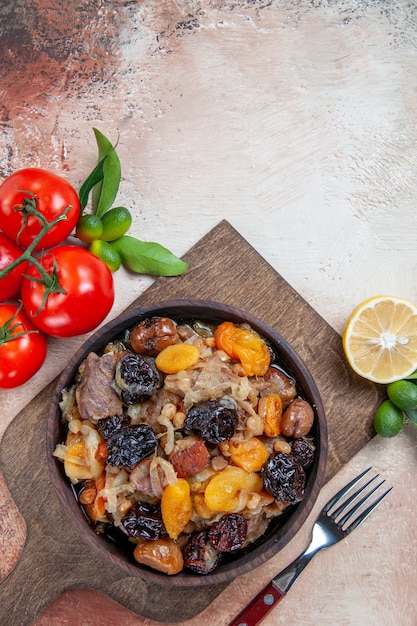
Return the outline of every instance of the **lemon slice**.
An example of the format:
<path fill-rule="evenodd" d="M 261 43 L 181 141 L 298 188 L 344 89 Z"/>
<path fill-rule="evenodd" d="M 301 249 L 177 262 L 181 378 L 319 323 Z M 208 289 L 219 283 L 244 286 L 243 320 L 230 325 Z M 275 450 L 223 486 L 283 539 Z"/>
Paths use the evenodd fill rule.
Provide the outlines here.
<path fill-rule="evenodd" d="M 373 382 L 385 384 L 404 378 L 413 373 L 417 368 L 417 307 L 409 301 L 393 296 L 376 296 L 365 301 L 357 306 L 353 311 L 348 321 L 343 334 L 343 347 L 348 363 L 357 374 Z"/>

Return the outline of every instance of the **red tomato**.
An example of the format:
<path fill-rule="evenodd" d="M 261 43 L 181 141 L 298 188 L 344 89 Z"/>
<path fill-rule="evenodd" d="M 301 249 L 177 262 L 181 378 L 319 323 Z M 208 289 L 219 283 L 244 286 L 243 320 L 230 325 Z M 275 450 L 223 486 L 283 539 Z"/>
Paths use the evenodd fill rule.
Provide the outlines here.
<path fill-rule="evenodd" d="M 86 333 L 92 330 L 101 323 L 109 312 L 114 302 L 114 288 L 112 275 L 110 271 L 102 261 L 85 249 L 77 246 L 60 246 L 44 254 L 39 260 L 41 264 L 49 275 L 53 275 L 56 267 L 56 276 L 63 293 L 57 291 L 49 294 L 44 302 L 45 286 L 29 277 L 40 278 L 40 272 L 35 266 L 31 265 L 26 273 L 29 278 L 23 277 L 21 292 L 24 307 L 31 320 L 45 333 L 58 337 L 70 337 Z"/>
<path fill-rule="evenodd" d="M 12 304 L 0 304 L 0 389 L 13 388 L 21 385 L 31 378 L 41 367 L 47 354 L 47 343 L 45 335 L 35 327 L 22 308 Z"/>
<path fill-rule="evenodd" d="M 70 207 L 65 219 L 59 222 L 48 231 L 37 244 L 35 249 L 39 250 L 53 247 L 64 241 L 71 234 L 77 223 L 81 211 L 79 198 L 74 188 L 65 180 L 59 176 L 39 168 L 27 168 L 16 171 L 3 181 L 0 187 L 0 229 L 22 247 L 28 247 L 40 232 L 42 227 L 39 217 L 33 214 L 33 204 L 49 224 L 67 208 Z"/>
<path fill-rule="evenodd" d="M 0 279 L 0 302 L 17 297 L 20 292 L 20 288 L 22 280 L 22 274 L 25 270 L 28 262 L 24 261 L 17 266 L 4 277 Z M 23 250 L 4 234 L 0 231 L 0 272 L 21 256 Z"/>

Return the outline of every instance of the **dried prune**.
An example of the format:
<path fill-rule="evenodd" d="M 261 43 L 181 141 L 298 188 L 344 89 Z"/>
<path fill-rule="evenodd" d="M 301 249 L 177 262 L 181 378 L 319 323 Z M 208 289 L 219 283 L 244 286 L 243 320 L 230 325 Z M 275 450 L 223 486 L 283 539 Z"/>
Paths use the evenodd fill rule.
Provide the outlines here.
<path fill-rule="evenodd" d="M 152 359 L 131 353 L 127 353 L 117 362 L 114 379 L 114 388 L 124 403 L 128 405 L 136 404 L 148 400 L 156 390 L 160 388 L 161 384 L 161 380 L 160 375 Z"/>
<path fill-rule="evenodd" d="M 237 513 L 230 513 L 222 516 L 219 521 L 213 524 L 210 529 L 208 535 L 212 546 L 219 552 L 230 552 L 241 548 L 244 544 L 247 533 L 247 523 L 243 516 Z"/>
<path fill-rule="evenodd" d="M 98 420 L 97 425 L 97 429 L 104 439 L 108 439 L 111 435 L 119 431 L 123 428 L 129 425 L 130 419 L 126 414 L 122 414 L 111 417 Z"/>
<path fill-rule="evenodd" d="M 304 497 L 306 477 L 305 471 L 299 462 L 291 453 L 289 454 L 278 452 L 269 459 L 262 473 L 265 489 L 275 498 L 288 504 L 295 504 L 301 501 Z"/>
<path fill-rule="evenodd" d="M 135 352 L 142 355 L 155 356 L 167 346 L 176 343 L 178 339 L 175 323 L 171 319 L 163 317 L 156 317 L 154 318 L 148 318 L 142 321 L 131 330 L 130 340 L 132 348 Z"/>
<path fill-rule="evenodd" d="M 163 521 L 160 507 L 149 502 L 143 501 L 137 501 L 132 507 L 123 517 L 121 521 L 124 528 L 129 536 L 133 538 L 142 538 L 151 540 L 155 540 L 168 535 Z"/>
<path fill-rule="evenodd" d="M 193 432 L 201 437 L 204 441 L 215 444 L 231 439 L 233 437 L 238 421 L 238 415 L 237 406 L 234 400 L 228 397 L 224 397 L 214 400 L 204 401 L 196 404 L 191 407 L 188 412 L 184 424 L 184 429 Z"/>
<path fill-rule="evenodd" d="M 219 564 L 221 560 L 221 554 L 213 547 L 206 531 L 201 531 L 192 535 L 183 549 L 184 566 L 194 572 L 200 574 L 207 574 L 213 571 Z"/>
<path fill-rule="evenodd" d="M 110 465 L 118 467 L 133 467 L 143 459 L 153 453 L 157 447 L 157 439 L 151 427 L 147 424 L 130 425 L 116 432 L 109 437 L 107 441 L 108 453 L 107 461 Z"/>
<path fill-rule="evenodd" d="M 290 442 L 292 455 L 296 458 L 303 467 L 305 469 L 309 468 L 313 464 L 314 458 L 314 454 L 315 450 L 313 445 L 309 443 L 305 438 L 291 440 Z"/>

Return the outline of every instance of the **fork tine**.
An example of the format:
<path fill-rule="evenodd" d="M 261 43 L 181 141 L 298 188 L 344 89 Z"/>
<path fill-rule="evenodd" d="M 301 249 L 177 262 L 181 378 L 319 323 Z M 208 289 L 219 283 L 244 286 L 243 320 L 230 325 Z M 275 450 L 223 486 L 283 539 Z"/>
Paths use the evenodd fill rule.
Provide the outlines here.
<path fill-rule="evenodd" d="M 360 525 L 370 514 L 386 496 L 392 489 L 390 486 L 383 494 L 381 494 L 378 498 L 358 516 L 355 520 L 345 531 L 347 535 Z"/>
<path fill-rule="evenodd" d="M 361 493 L 364 493 L 366 488 L 373 482 L 378 478 L 379 474 L 377 474 L 358 489 L 348 498 L 343 501 L 338 508 L 328 514 L 335 520 L 343 511 L 348 511 L 350 504 L 352 504 Z M 354 513 L 357 510 L 367 497 L 366 495 L 365 498 L 360 501 L 356 507 L 352 509 Z M 368 492 L 369 495 L 375 491 L 381 483 L 370 492 Z"/>
<path fill-rule="evenodd" d="M 379 476 L 377 474 L 376 476 L 349 498 L 349 500 L 338 508 L 335 512 L 330 515 L 336 520 L 340 513 L 346 511 L 345 515 L 340 519 L 336 522 L 341 526 L 345 525 L 346 523 L 361 507 L 380 486 L 386 482 L 384 479 L 380 482 L 370 490 L 366 492 L 364 496 L 359 500 L 349 509 L 349 505 L 362 493 L 363 493 L 367 486 Z"/>
<path fill-rule="evenodd" d="M 345 486 L 331 498 L 323 508 L 323 512 L 327 512 L 345 496 L 373 467 L 369 467 L 360 474 L 354 479 Z"/>

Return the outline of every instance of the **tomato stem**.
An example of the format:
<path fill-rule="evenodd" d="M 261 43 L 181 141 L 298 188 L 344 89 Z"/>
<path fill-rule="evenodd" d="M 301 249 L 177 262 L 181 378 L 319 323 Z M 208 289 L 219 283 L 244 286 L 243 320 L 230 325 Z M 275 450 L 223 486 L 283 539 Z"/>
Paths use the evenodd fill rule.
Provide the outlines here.
<path fill-rule="evenodd" d="M 43 215 L 41 215 L 34 204 L 33 213 L 37 215 L 44 225 L 39 233 L 28 247 L 22 252 L 21 256 L 14 261 L 2 270 L 0 272 L 0 279 L 4 278 L 4 277 L 22 262 L 27 261 L 37 268 L 42 277 L 42 282 L 49 287 L 54 280 L 36 258 L 32 256 L 32 253 L 38 243 L 47 232 L 60 221 L 67 219 L 66 216 L 71 207 L 69 206 L 57 217 L 50 222 L 46 221 Z"/>
<path fill-rule="evenodd" d="M 17 204 L 12 207 L 15 212 L 22 212 L 22 225 L 16 237 L 16 243 L 20 244 L 19 243 L 19 239 L 22 232 L 27 225 L 28 217 L 32 215 L 35 216 L 42 227 L 45 227 L 48 223 L 43 215 L 38 211 L 37 206 L 37 199 L 35 193 L 29 190 L 18 190 L 22 193 L 27 194 L 24 198 L 22 204 Z"/>
<path fill-rule="evenodd" d="M 44 287 L 44 291 L 42 300 L 41 304 L 36 312 L 32 317 L 36 317 L 43 309 L 46 303 L 48 296 L 53 293 L 60 293 L 65 295 L 67 293 L 62 287 L 59 282 L 58 275 L 58 269 L 55 258 L 54 263 L 53 270 L 51 274 L 47 273 L 41 265 L 42 272 L 45 272 L 46 276 L 42 275 L 40 278 L 32 276 L 23 275 L 27 278 L 43 285 Z M 35 264 L 38 266 L 39 264 Z"/>
<path fill-rule="evenodd" d="M 18 338 L 28 334 L 34 333 L 38 333 L 38 330 L 27 330 L 22 322 L 18 322 L 14 323 L 15 320 L 22 308 L 22 303 L 20 303 L 19 307 L 11 318 L 2 326 L 0 326 L 0 346 L 4 345 L 6 342 L 11 341 Z M 24 330 L 20 332 L 15 332 L 21 325 Z"/>

